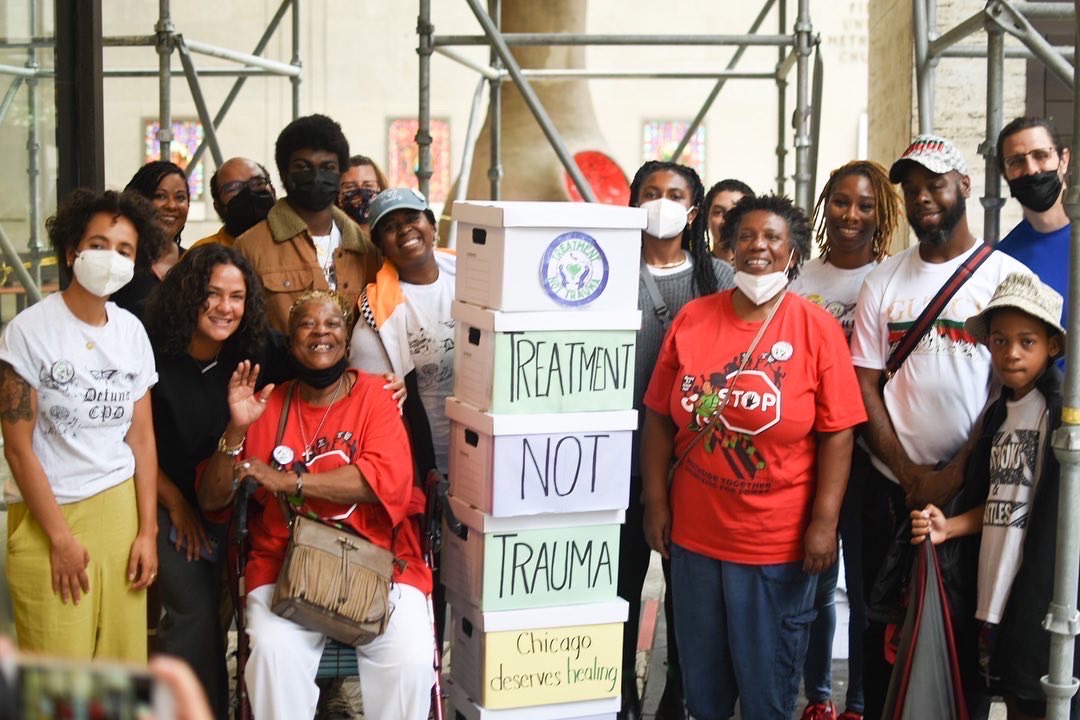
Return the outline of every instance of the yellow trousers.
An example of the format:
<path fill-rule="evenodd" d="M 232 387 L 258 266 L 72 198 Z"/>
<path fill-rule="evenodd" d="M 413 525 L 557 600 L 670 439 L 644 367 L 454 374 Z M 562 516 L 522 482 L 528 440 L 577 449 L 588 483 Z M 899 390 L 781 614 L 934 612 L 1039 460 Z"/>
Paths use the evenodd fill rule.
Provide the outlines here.
<path fill-rule="evenodd" d="M 83 595 L 78 605 L 62 602 L 60 594 L 52 589 L 49 539 L 24 502 L 12 504 L 8 511 L 7 575 L 13 603 L 18 644 L 23 650 L 74 659 L 100 658 L 145 663 L 147 658 L 146 616 L 146 591 L 131 591 L 127 571 L 130 549 L 139 528 L 134 480 L 129 480 L 80 502 L 61 505 L 61 510 L 73 534 L 87 549 L 90 559 L 87 569 L 90 591 Z"/>

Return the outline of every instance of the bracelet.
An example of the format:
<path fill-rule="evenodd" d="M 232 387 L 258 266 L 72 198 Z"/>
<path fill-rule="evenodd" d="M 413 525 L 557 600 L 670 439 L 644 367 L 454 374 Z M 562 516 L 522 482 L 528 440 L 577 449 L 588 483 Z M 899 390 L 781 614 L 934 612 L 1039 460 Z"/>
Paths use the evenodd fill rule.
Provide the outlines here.
<path fill-rule="evenodd" d="M 223 433 L 219 440 L 217 447 L 217 452 L 221 453 L 233 458 L 237 457 L 243 450 L 246 437 L 241 439 L 240 443 L 235 446 L 229 446 L 227 442 L 226 435 Z"/>
<path fill-rule="evenodd" d="M 295 496 L 302 499 L 303 493 L 303 477 L 301 471 L 295 471 L 296 475 L 296 483 Z"/>

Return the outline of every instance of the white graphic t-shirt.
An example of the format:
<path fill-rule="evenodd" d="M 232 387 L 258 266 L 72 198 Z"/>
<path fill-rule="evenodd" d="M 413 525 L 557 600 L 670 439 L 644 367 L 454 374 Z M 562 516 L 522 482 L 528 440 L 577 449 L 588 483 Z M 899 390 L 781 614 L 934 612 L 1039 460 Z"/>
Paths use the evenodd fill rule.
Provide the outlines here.
<path fill-rule="evenodd" d="M 330 290 L 336 290 L 336 271 L 333 258 L 335 251 L 341 243 L 342 237 L 341 230 L 333 221 L 330 235 L 312 236 L 318 262 L 322 268 Z"/>
<path fill-rule="evenodd" d="M 999 624 L 1013 582 L 1022 560 L 1022 546 L 1038 479 L 1039 463 L 1046 432 L 1046 401 L 1041 392 L 1034 388 L 1020 400 L 1007 402 L 1007 417 L 993 438 L 990 460 L 989 492 L 985 506 L 978 564 L 978 596 L 976 617 L 990 623 Z"/>
<path fill-rule="evenodd" d="M 58 292 L 15 316 L 0 338 L 0 360 L 8 363 L 37 392 L 37 410 L 32 445 L 59 504 L 81 501 L 115 486 L 133 476 L 135 466 L 133 453 L 124 440 L 132 421 L 133 406 L 157 380 L 154 356 L 144 328 L 135 316 L 111 303 L 106 303 L 108 322 L 102 327 L 85 324 L 71 313 Z M 23 501 L 15 481 L 9 479 L 4 490 L 7 503 Z"/>
<path fill-rule="evenodd" d="M 879 264 L 875 261 L 854 269 L 838 268 L 819 257 L 811 260 L 802 267 L 797 278 L 790 284 L 788 289 L 824 309 L 837 319 L 849 342 L 854 328 L 854 317 L 857 298 L 865 277 Z"/>
<path fill-rule="evenodd" d="M 410 353 L 416 372 L 419 394 L 430 422 L 436 462 L 439 470 L 444 473 L 448 472 L 449 434 L 449 421 L 445 413 L 445 401 L 453 392 L 454 344 L 455 321 L 450 316 L 455 291 L 454 276 L 440 271 L 438 279 L 430 285 L 419 285 L 401 282 L 406 308 L 406 324 Z"/>
<path fill-rule="evenodd" d="M 1031 272 L 1017 260 L 995 251 L 955 294 L 893 378 L 884 387 L 884 402 L 900 443 L 912 462 L 933 465 L 940 461 L 949 461 L 969 436 L 990 395 L 992 376 L 989 352 L 964 330 L 965 319 L 980 312 L 1008 272 Z M 888 259 L 867 275 L 857 302 L 854 331 L 850 341 L 854 366 L 882 371 L 893 348 L 953 273 L 981 243 L 977 242 L 969 251 L 945 263 L 927 263 L 920 257 L 918 244 Z M 874 456 L 874 466 L 893 481 L 897 480 L 884 463 Z"/>

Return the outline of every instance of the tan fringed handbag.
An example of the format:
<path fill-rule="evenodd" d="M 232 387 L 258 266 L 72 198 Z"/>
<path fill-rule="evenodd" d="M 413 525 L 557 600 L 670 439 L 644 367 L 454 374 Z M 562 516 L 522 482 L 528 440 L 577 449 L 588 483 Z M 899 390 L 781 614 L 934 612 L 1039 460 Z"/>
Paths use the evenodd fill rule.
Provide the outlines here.
<path fill-rule="evenodd" d="M 278 498 L 290 528 L 290 538 L 283 565 L 275 587 L 272 603 L 273 612 L 302 626 L 354 647 L 369 643 L 384 632 L 391 614 L 389 593 L 395 559 L 392 552 L 376 545 L 335 521 L 302 514 L 279 493 Z M 293 391 L 286 396 L 274 450 L 280 445 L 288 417 Z"/>

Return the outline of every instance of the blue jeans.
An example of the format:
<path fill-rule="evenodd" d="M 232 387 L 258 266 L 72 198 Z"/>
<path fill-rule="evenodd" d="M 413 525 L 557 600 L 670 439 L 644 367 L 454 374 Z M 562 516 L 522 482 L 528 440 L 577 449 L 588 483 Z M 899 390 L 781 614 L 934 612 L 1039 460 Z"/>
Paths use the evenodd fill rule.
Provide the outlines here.
<path fill-rule="evenodd" d="M 867 624 L 862 574 L 863 567 L 861 530 L 862 476 L 853 468 L 841 510 L 839 525 L 849 607 L 848 644 L 849 681 L 845 709 L 862 714 L 864 708 L 862 671 L 863 667 L 863 633 Z M 831 674 L 832 646 L 836 623 L 835 596 L 839 570 L 838 562 L 819 576 L 814 606 L 819 614 L 811 626 L 809 644 L 803 671 L 804 688 L 809 704 L 823 702 L 831 698 Z M 869 459 L 861 449 L 856 448 L 852 463 L 869 463 Z"/>
<path fill-rule="evenodd" d="M 671 558 L 676 634 L 679 644 L 687 710 L 697 720 L 726 720 L 733 715 L 737 699 L 741 702 L 741 716 L 758 720 L 791 720 L 805 656 L 810 625 L 816 613 L 812 607 L 817 579 L 802 572 L 802 562 L 757 566 L 715 560 L 672 544 Z"/>

